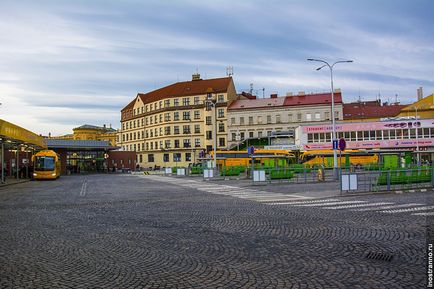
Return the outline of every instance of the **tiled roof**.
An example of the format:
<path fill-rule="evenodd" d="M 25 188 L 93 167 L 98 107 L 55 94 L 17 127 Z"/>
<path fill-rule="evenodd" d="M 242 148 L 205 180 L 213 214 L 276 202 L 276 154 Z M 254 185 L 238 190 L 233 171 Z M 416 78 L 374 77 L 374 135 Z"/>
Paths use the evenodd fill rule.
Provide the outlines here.
<path fill-rule="evenodd" d="M 343 115 L 344 120 L 354 119 L 377 118 L 393 117 L 397 116 L 404 107 L 407 107 L 404 105 L 394 105 L 372 106 L 366 106 L 361 103 L 349 103 L 343 105 L 343 111 L 344 117 Z"/>
<path fill-rule="evenodd" d="M 331 93 L 321 93 L 319 94 L 307 94 L 303 95 L 287 96 L 285 101 L 284 106 L 308 105 L 319 104 L 324 104 L 331 103 Z M 342 103 L 342 97 L 341 92 L 334 92 L 334 103 Z"/>
<path fill-rule="evenodd" d="M 233 110 L 238 109 L 263 108 L 287 106 L 313 105 L 316 104 L 326 104 L 331 103 L 331 93 L 320 93 L 318 94 L 310 94 L 298 95 L 282 97 L 273 98 L 257 99 L 247 99 L 237 100 L 232 103 L 228 108 Z M 334 99 L 335 103 L 342 103 L 342 99 L 341 92 L 334 92 Z"/>
<path fill-rule="evenodd" d="M 201 80 L 195 80 L 175 83 L 159 89 L 146 93 L 139 93 L 138 95 L 144 103 L 148 103 L 160 100 L 167 98 L 185 96 L 200 95 L 205 95 L 211 87 L 213 93 L 223 93 L 227 92 L 229 85 L 232 80 L 232 77 L 223 77 L 225 78 L 220 78 Z M 122 110 L 133 108 L 135 100 L 133 100 L 125 107 Z"/>
<path fill-rule="evenodd" d="M 243 99 L 234 101 L 229 107 L 228 109 L 242 109 L 257 108 L 278 107 L 283 106 L 285 99 L 285 97 L 278 97 L 280 98 L 276 98 L 254 99 Z"/>

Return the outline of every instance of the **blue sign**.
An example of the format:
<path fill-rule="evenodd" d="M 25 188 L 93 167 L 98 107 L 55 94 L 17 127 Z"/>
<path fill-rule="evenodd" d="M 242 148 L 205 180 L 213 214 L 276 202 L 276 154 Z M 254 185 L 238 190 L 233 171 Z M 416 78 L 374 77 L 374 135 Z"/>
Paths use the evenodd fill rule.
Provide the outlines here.
<path fill-rule="evenodd" d="M 253 146 L 252 146 L 248 148 L 248 154 L 249 156 L 254 154 L 255 149 L 254 148 Z"/>
<path fill-rule="evenodd" d="M 333 140 L 332 146 L 333 144 L 333 150 L 337 150 L 338 148 L 338 140 Z"/>

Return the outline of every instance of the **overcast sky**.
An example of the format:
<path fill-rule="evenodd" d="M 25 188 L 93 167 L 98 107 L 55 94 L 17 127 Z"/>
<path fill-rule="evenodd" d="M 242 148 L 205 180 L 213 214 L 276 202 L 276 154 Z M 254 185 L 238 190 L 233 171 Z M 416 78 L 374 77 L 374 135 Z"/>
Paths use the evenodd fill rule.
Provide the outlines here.
<path fill-rule="evenodd" d="M 262 97 L 264 87 L 266 98 L 271 93 L 323 92 L 330 89 L 330 72 L 327 68 L 316 72 L 317 64 L 305 60 L 309 57 L 332 61 L 351 59 L 354 63 L 336 64 L 334 71 L 335 88 L 341 88 L 345 102 L 358 100 L 373 100 L 380 95 L 383 101 L 395 101 L 396 96 L 401 103 L 409 103 L 416 99 L 416 89 L 422 85 L 425 96 L 434 93 L 434 0 L 351 1 L 347 0 L 321 1 L 272 1 L 224 1 L 145 1 L 90 1 L 0 0 L 0 117 L 38 133 L 58 135 L 72 132 L 72 128 L 85 124 L 119 126 L 120 110 L 133 99 L 138 92 L 147 92 L 178 81 L 191 80 L 191 74 L 198 71 L 203 78 L 225 77 L 227 65 L 233 67 L 235 85 L 238 92 L 247 91 L 252 83 L 254 91 Z"/>

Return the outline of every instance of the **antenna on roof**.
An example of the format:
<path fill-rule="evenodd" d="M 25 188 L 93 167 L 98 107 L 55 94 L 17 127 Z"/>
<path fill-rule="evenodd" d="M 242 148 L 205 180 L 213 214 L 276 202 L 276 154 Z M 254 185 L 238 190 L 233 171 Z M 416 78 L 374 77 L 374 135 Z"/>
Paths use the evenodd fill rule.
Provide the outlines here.
<path fill-rule="evenodd" d="M 226 75 L 230 77 L 231 76 L 233 75 L 233 66 L 227 66 L 226 69 Z"/>
<path fill-rule="evenodd" d="M 395 94 L 395 104 L 398 104 L 398 94 Z"/>
<path fill-rule="evenodd" d="M 265 98 L 265 88 L 262 89 L 263 94 L 263 98 Z"/>

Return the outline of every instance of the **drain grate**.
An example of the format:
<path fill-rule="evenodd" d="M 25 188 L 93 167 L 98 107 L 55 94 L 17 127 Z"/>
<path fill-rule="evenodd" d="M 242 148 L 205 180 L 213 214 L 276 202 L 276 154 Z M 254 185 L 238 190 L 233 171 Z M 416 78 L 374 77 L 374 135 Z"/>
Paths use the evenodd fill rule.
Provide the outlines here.
<path fill-rule="evenodd" d="M 369 252 L 366 256 L 367 259 L 369 259 L 381 261 L 391 262 L 394 256 L 391 254 L 386 253 L 382 252 Z"/>

